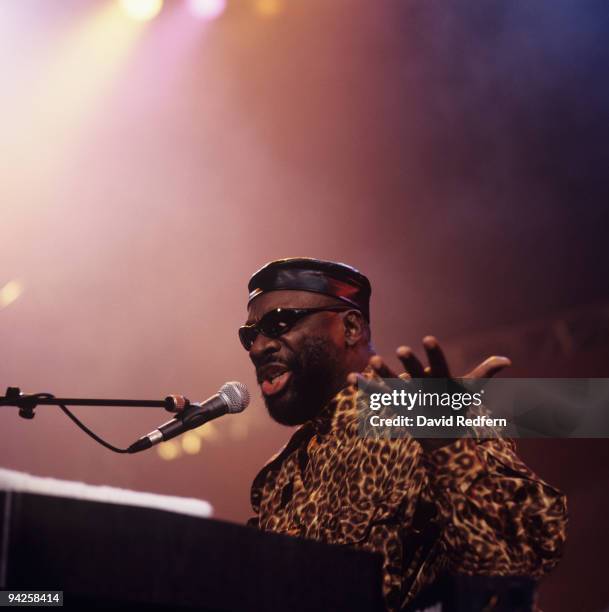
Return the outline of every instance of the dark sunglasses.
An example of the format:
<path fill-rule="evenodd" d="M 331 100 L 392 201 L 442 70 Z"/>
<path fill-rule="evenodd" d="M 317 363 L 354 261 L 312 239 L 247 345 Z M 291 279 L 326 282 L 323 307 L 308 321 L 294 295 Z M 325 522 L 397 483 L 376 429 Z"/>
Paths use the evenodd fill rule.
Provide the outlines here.
<path fill-rule="evenodd" d="M 277 338 L 283 334 L 288 332 L 299 320 L 311 314 L 326 311 L 342 311 L 351 310 L 353 307 L 345 306 L 336 306 L 332 307 L 304 308 L 277 308 L 268 312 L 256 323 L 245 325 L 239 328 L 239 338 L 244 348 L 249 351 L 260 333 L 270 338 Z"/>

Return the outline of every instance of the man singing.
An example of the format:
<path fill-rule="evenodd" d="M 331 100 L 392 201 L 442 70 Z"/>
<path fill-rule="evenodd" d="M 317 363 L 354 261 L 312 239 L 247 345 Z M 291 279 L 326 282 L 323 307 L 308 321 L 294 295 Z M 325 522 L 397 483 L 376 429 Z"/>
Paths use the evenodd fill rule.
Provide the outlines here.
<path fill-rule="evenodd" d="M 566 506 L 564 495 L 538 478 L 516 455 L 512 443 L 498 438 L 416 439 L 376 439 L 359 436 L 356 393 L 357 372 L 369 380 L 398 377 L 375 352 L 371 344 L 369 305 L 371 290 L 368 278 L 346 264 L 303 258 L 291 258 L 271 262 L 256 272 L 249 281 L 248 320 L 238 334 L 254 365 L 268 411 L 274 420 L 288 426 L 300 425 L 286 446 L 259 473 L 252 484 L 251 503 L 256 515 L 249 523 L 261 529 L 379 552 L 383 555 L 383 591 L 388 609 L 400 610 L 441 574 L 543 576 L 557 563 L 565 540 Z M 400 376 L 449 378 L 450 372 L 440 347 L 434 337 L 425 337 L 423 343 L 429 364 L 426 368 L 407 346 L 398 347 L 397 354 L 406 371 Z M 476 378 L 491 377 L 509 364 L 508 358 L 490 357 L 466 376 Z"/>

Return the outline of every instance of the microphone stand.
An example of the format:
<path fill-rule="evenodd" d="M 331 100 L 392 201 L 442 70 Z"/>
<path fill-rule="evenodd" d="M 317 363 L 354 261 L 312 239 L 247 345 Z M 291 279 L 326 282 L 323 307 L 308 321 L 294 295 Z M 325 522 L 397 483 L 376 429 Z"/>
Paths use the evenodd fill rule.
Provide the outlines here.
<path fill-rule="evenodd" d="M 111 406 L 134 407 L 161 407 L 170 412 L 181 412 L 190 406 L 190 401 L 182 395 L 171 395 L 162 400 L 139 400 L 115 399 L 69 398 L 57 398 L 47 393 L 33 394 L 23 394 L 18 387 L 8 387 L 5 396 L 0 396 L 0 407 L 5 405 L 18 407 L 20 416 L 27 419 L 32 419 L 35 415 L 35 409 L 38 405 L 89 406 Z"/>
<path fill-rule="evenodd" d="M 5 396 L 0 396 L 0 406 L 15 406 L 19 408 L 19 416 L 26 419 L 33 419 L 35 415 L 35 408 L 39 405 L 56 405 L 82 430 L 99 443 L 108 449 L 118 453 L 132 453 L 142 449 L 133 445 L 125 449 L 118 448 L 101 438 L 79 420 L 67 407 L 68 405 L 85 406 L 110 406 L 133 407 L 161 407 L 170 412 L 179 413 L 174 419 L 184 419 L 189 412 L 185 410 L 192 405 L 186 397 L 179 395 L 171 395 L 162 400 L 136 400 L 114 399 L 70 398 L 57 398 L 49 393 L 23 394 L 18 387 L 8 387 Z"/>

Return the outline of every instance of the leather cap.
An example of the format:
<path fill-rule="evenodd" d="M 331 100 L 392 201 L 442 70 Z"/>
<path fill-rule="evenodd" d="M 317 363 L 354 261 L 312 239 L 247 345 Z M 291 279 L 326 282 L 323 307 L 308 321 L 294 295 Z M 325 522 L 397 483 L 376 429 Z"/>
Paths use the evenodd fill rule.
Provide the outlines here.
<path fill-rule="evenodd" d="M 269 262 L 253 274 L 248 284 L 249 296 L 248 303 L 263 293 L 276 290 L 303 290 L 332 296 L 361 311 L 368 322 L 370 318 L 369 306 L 371 291 L 370 281 L 356 269 L 343 263 L 322 260 L 311 258 L 298 257 L 282 259 Z"/>

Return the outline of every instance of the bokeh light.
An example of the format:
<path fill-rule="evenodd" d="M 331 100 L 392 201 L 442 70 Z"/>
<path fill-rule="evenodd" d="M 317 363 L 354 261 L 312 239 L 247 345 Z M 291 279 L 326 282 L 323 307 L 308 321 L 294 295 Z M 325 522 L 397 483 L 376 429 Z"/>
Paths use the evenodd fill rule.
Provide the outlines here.
<path fill-rule="evenodd" d="M 188 454 L 196 454 L 200 451 L 201 447 L 201 439 L 196 435 L 192 432 L 187 432 L 182 436 L 181 441 L 181 445 L 184 452 Z"/>
<path fill-rule="evenodd" d="M 169 461 L 177 458 L 181 453 L 180 447 L 176 441 L 170 440 L 171 441 L 164 442 L 157 446 L 157 452 L 160 457 L 165 460 Z"/>
<path fill-rule="evenodd" d="M 121 7 L 129 17 L 137 20 L 144 21 L 151 20 L 159 14 L 163 6 L 163 0 L 119 0 Z"/>
<path fill-rule="evenodd" d="M 190 0 L 189 5 L 191 10 L 194 15 L 203 19 L 211 20 L 219 17 L 224 11 L 226 7 L 226 0 Z"/>
<path fill-rule="evenodd" d="M 216 426 L 212 423 L 207 422 L 203 427 L 199 427 L 191 431 L 196 435 L 203 440 L 210 441 L 216 441 L 220 439 L 220 434 Z"/>
<path fill-rule="evenodd" d="M 255 5 L 255 9 L 260 16 L 269 17 L 273 17 L 277 15 L 282 11 L 283 7 L 283 0 L 256 0 Z"/>
<path fill-rule="evenodd" d="M 1 309 L 9 305 L 19 298 L 22 293 L 24 289 L 23 285 L 20 281 L 16 280 L 12 280 L 5 284 L 0 290 L 0 309 Z"/>

